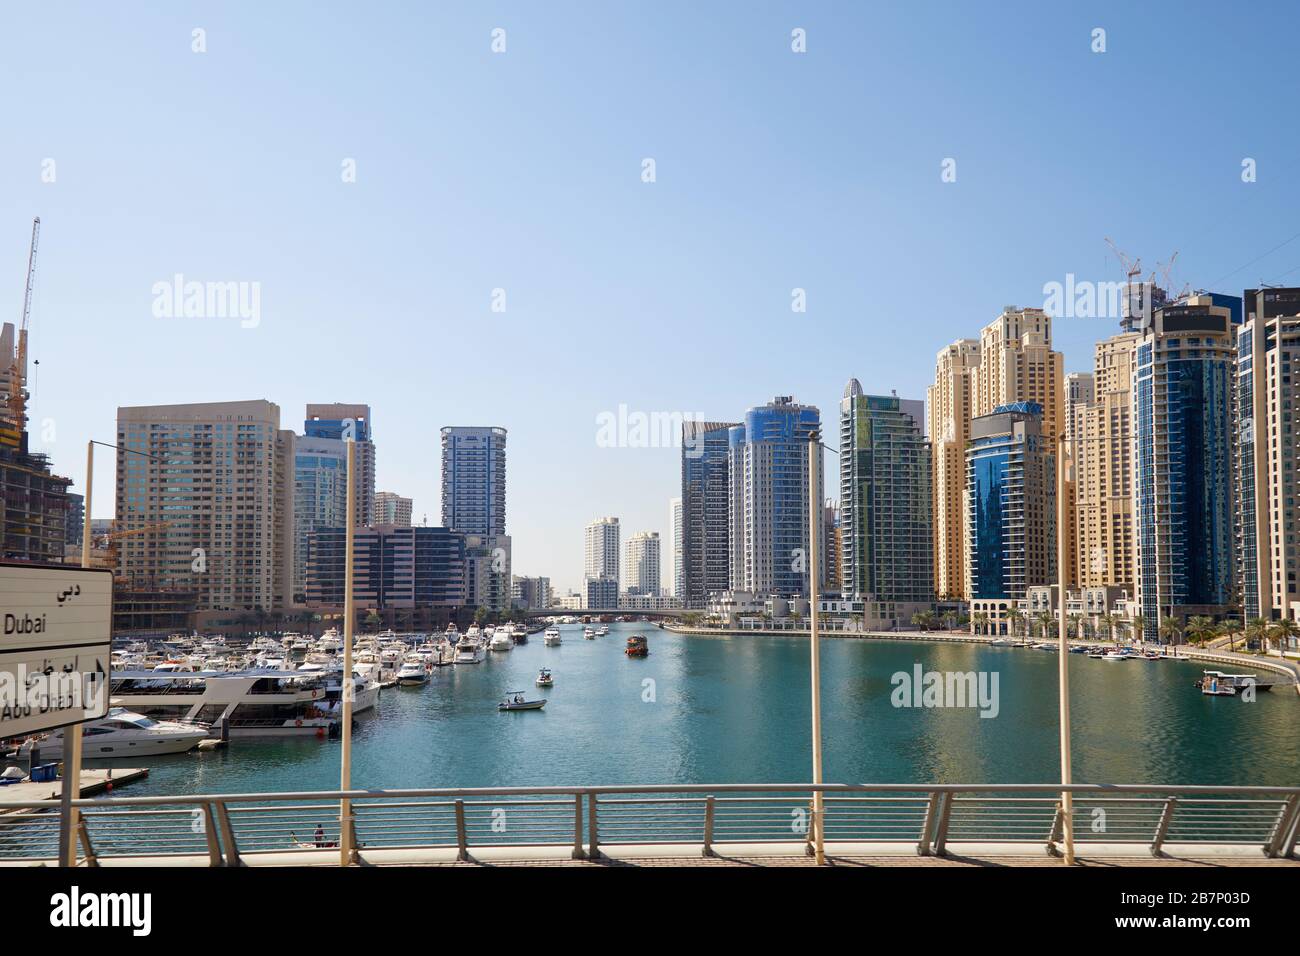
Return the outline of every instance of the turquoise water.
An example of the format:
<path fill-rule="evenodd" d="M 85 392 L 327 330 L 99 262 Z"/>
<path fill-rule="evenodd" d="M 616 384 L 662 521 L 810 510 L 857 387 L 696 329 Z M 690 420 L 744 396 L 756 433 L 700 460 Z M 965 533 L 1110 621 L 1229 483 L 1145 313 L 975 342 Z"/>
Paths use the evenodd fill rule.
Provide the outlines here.
<path fill-rule="evenodd" d="M 359 716 L 354 738 L 353 786 L 361 788 L 757 782 L 804 782 L 811 778 L 808 639 L 776 636 L 686 637 L 645 625 L 615 624 L 607 637 L 585 642 L 580 627 L 565 626 L 562 647 L 545 647 L 539 634 L 507 654 L 490 654 L 482 664 L 438 669 L 427 686 L 384 690 L 376 710 Z M 833 782 L 1032 783 L 1058 780 L 1057 654 L 1033 649 L 832 639 L 822 643 L 825 774 Z M 1192 685 L 1202 668 L 1182 661 L 1108 663 L 1070 654 L 1075 779 L 1081 783 L 1300 784 L 1300 700 L 1291 689 L 1259 695 L 1257 702 L 1201 696 Z M 340 743 L 334 740 L 235 740 L 226 750 L 136 761 L 150 767 L 149 778 L 118 791 L 122 795 L 333 789 L 339 785 Z M 989 720 L 973 709 L 899 709 L 891 705 L 891 675 L 919 662 L 928 670 L 997 672 L 1000 712 Z M 508 690 L 549 698 L 542 712 L 498 713 L 494 706 Z M 652 651 L 647 659 L 626 659 L 622 650 L 630 633 L 646 633 Z M 532 683 L 542 665 L 552 667 L 556 686 L 543 690 Z"/>

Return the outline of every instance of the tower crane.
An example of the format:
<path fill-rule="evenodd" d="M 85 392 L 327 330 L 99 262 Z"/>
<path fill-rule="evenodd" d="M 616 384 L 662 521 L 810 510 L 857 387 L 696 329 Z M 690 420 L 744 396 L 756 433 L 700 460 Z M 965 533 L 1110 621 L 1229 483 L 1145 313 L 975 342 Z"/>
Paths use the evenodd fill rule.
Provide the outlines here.
<path fill-rule="evenodd" d="M 26 428 L 27 372 L 27 351 L 28 331 L 34 290 L 35 272 L 40 226 L 40 220 L 38 216 L 33 222 L 22 312 L 17 334 L 16 348 L 9 371 L 8 393 L 7 397 L 8 419 L 20 435 Z"/>

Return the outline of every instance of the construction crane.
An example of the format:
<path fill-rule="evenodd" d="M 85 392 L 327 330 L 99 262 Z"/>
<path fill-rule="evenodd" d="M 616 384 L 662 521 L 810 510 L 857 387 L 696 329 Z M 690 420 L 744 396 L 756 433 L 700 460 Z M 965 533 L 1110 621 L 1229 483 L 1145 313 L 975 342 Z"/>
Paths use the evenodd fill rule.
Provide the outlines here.
<path fill-rule="evenodd" d="M 27 350 L 28 332 L 34 289 L 36 263 L 40 226 L 40 220 L 38 216 L 33 222 L 22 312 L 17 332 L 17 342 L 9 373 L 7 402 L 9 422 L 20 435 L 26 428 L 26 403 L 28 395 L 25 387 L 27 382 Z"/>
<path fill-rule="evenodd" d="M 1125 269 L 1127 276 L 1131 284 L 1135 276 L 1141 275 L 1141 262 L 1140 258 L 1135 259 L 1131 258 L 1118 248 L 1114 242 L 1109 237 L 1105 237 L 1105 241 L 1119 260 Z"/>

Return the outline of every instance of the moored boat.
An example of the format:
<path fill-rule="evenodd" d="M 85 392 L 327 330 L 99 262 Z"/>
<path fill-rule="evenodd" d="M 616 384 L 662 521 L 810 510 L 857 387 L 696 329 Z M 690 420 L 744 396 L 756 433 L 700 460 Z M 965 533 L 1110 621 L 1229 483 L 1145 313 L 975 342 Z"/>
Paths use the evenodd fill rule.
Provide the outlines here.
<path fill-rule="evenodd" d="M 642 635 L 632 635 L 627 640 L 625 651 L 626 655 L 630 657 L 644 657 L 648 656 L 648 643 L 646 638 Z"/>

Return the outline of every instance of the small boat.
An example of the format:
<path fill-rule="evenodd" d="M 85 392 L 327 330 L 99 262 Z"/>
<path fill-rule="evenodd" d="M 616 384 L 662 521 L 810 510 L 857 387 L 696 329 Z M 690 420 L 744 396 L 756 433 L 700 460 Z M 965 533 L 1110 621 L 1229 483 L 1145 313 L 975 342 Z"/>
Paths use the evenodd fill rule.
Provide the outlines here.
<path fill-rule="evenodd" d="M 1001 638 L 995 638 L 988 643 L 992 646 L 1008 646 L 1011 642 L 1005 639 Z"/>
<path fill-rule="evenodd" d="M 1271 689 L 1273 683 L 1260 681 L 1255 674 L 1237 673 L 1229 673 L 1206 670 L 1194 686 L 1198 687 L 1203 695 L 1218 696 L 1234 696 L 1242 691 L 1252 687 L 1257 691 L 1265 692 Z"/>
<path fill-rule="evenodd" d="M 626 655 L 630 657 L 644 657 L 648 656 L 648 646 L 647 639 L 642 635 L 633 635 L 627 639 L 625 651 Z"/>
<path fill-rule="evenodd" d="M 547 702 L 545 698 L 534 700 L 525 700 L 523 691 L 508 692 L 507 696 L 498 706 L 499 711 L 541 710 Z"/>
<path fill-rule="evenodd" d="M 548 687 L 553 685 L 553 678 L 550 669 L 544 667 L 539 670 L 535 683 L 537 686 Z"/>
<path fill-rule="evenodd" d="M 107 717 L 83 723 L 83 756 L 87 759 L 102 759 L 112 756 L 141 757 L 184 753 L 194 748 L 209 735 L 208 725 L 183 721 L 157 720 L 124 708 L 111 708 Z M 58 759 L 62 757 L 64 730 L 60 729 L 26 740 L 19 752 L 26 755 L 36 749 L 42 759 Z"/>
<path fill-rule="evenodd" d="M 429 671 L 426 662 L 422 656 L 415 654 L 411 654 L 404 659 L 396 674 L 396 681 L 401 686 L 416 686 L 424 684 L 429 680 Z"/>
<path fill-rule="evenodd" d="M 607 636 L 610 632 L 610 628 L 606 625 L 602 624 L 597 631 L 596 634 L 597 637 L 603 636 Z"/>
<path fill-rule="evenodd" d="M 584 629 L 583 636 L 585 640 L 595 640 L 597 636 L 597 633 L 593 631 L 593 629 L 589 627 Z"/>
<path fill-rule="evenodd" d="M 1125 661 L 1129 659 L 1131 655 L 1118 651 L 1110 651 L 1099 656 L 1101 660 L 1108 661 Z"/>
<path fill-rule="evenodd" d="M 545 646 L 559 646 L 562 642 L 561 633 L 557 630 L 552 628 L 546 631 L 544 637 L 544 642 Z"/>

